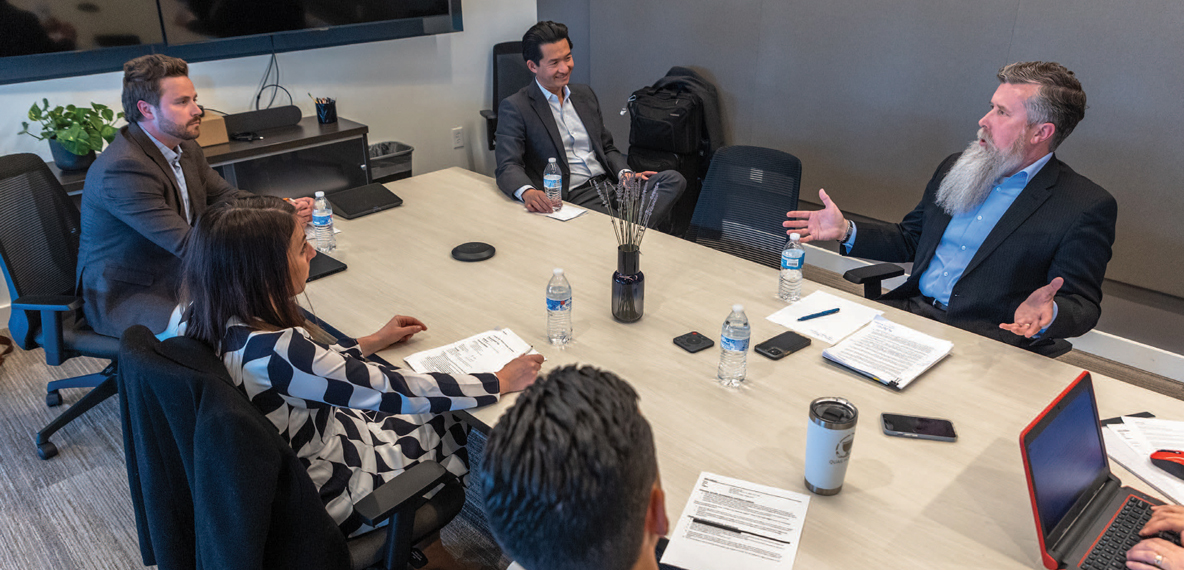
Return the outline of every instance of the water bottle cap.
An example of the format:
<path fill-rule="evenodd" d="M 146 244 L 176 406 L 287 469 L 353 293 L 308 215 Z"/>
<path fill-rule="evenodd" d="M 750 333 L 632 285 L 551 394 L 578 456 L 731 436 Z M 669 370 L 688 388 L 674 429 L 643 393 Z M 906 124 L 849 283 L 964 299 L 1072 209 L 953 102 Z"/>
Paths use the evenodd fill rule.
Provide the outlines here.
<path fill-rule="evenodd" d="M 552 273 L 557 276 L 563 275 L 564 273 L 563 269 L 559 268 L 555 268 Z"/>
<path fill-rule="evenodd" d="M 735 312 L 742 312 L 745 310 L 744 309 L 743 305 L 739 304 L 734 304 L 732 307 L 732 311 Z"/>
<path fill-rule="evenodd" d="M 551 157 L 550 159 L 549 157 L 549 163 L 556 163 L 556 159 L 555 157 Z"/>
<path fill-rule="evenodd" d="M 789 237 L 793 241 L 799 241 L 800 239 L 800 234 L 796 233 L 791 233 Z"/>
<path fill-rule="evenodd" d="M 324 191 L 316 191 L 315 193 L 315 197 L 318 198 L 323 198 L 324 196 Z"/>

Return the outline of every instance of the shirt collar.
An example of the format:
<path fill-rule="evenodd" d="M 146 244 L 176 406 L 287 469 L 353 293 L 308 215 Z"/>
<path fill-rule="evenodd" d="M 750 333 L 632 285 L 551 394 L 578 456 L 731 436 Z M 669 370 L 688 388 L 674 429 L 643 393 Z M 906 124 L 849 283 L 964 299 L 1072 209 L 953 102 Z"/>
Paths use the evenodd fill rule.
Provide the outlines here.
<path fill-rule="evenodd" d="M 1024 185 L 1034 177 L 1044 165 L 1048 163 L 1052 156 L 1051 151 L 1027 167 L 1001 182 L 1012 182 Z"/>
<path fill-rule="evenodd" d="M 536 84 L 542 92 L 546 99 L 550 102 L 557 103 L 558 102 L 558 96 L 545 88 L 536 80 Z M 568 85 L 564 85 L 563 89 L 564 101 L 568 101 L 570 98 L 570 89 Z"/>
<path fill-rule="evenodd" d="M 143 131 L 163 155 L 167 162 L 172 163 L 176 162 L 180 157 L 183 151 L 180 145 L 174 150 L 167 147 L 159 141 L 146 129 L 142 129 Z"/>

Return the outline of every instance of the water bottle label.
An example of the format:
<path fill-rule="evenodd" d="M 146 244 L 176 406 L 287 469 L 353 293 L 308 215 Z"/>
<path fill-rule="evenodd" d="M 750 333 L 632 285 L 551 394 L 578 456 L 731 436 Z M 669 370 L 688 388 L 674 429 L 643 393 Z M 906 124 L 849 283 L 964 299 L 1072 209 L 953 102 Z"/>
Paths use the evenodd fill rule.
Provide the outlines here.
<path fill-rule="evenodd" d="M 557 300 L 547 299 L 547 306 L 548 310 L 552 311 L 561 310 L 570 310 L 572 300 L 569 296 L 569 298 L 562 300 Z"/>
<path fill-rule="evenodd" d="M 791 250 L 783 252 L 781 260 L 781 269 L 797 270 L 801 270 L 804 262 L 804 251 L 798 250 Z"/>
<path fill-rule="evenodd" d="M 314 215 L 312 218 L 313 225 L 327 225 L 331 224 L 331 215 Z"/>
<path fill-rule="evenodd" d="M 562 184 L 561 177 L 556 176 L 554 177 L 544 177 L 544 185 L 545 189 L 560 189 Z"/>
<path fill-rule="evenodd" d="M 739 351 L 746 352 L 748 349 L 749 339 L 735 339 L 724 336 L 721 336 L 721 348 L 725 350 Z"/>

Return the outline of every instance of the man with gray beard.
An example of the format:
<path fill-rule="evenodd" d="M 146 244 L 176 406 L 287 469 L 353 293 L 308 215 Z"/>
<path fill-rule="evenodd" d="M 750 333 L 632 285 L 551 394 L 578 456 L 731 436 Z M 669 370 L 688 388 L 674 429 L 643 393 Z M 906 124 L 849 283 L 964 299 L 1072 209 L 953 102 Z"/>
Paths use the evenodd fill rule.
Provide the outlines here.
<path fill-rule="evenodd" d="M 823 210 L 789 212 L 783 226 L 804 236 L 802 241 L 840 240 L 842 254 L 891 262 L 913 262 L 913 271 L 906 283 L 879 298 L 887 304 L 1040 353 L 1051 352 L 1054 339 L 1081 336 L 1095 325 L 1100 315 L 1101 285 L 1114 241 L 1117 203 L 1108 192 L 1058 160 L 1052 153 L 1083 118 L 1087 98 L 1074 74 L 1060 64 L 1049 62 L 1021 62 L 1004 66 L 997 74 L 1000 84 L 991 100 L 991 108 L 979 122 L 978 136 L 963 153 L 951 155 L 939 166 L 917 207 L 900 223 L 862 222 L 857 226 L 846 218 L 823 189 L 819 191 Z"/>

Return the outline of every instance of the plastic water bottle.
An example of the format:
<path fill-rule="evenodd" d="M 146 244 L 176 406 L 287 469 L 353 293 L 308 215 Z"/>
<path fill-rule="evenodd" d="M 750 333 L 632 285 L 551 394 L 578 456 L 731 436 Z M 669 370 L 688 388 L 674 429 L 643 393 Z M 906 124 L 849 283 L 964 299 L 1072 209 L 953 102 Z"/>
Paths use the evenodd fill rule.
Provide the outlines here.
<path fill-rule="evenodd" d="M 553 345 L 561 346 L 567 344 L 571 339 L 573 330 L 571 317 L 572 301 L 572 289 L 564 274 L 562 269 L 557 268 L 553 270 L 553 275 L 546 288 L 547 310 L 547 333 L 549 342 Z"/>
<path fill-rule="evenodd" d="M 333 252 L 336 246 L 332 216 L 332 208 L 325 196 L 323 191 L 316 191 L 315 196 L 312 222 L 314 230 L 316 250 L 325 253 Z"/>
<path fill-rule="evenodd" d="M 746 360 L 750 336 L 750 326 L 742 305 L 736 303 L 723 325 L 720 339 L 721 353 L 717 376 L 721 384 L 727 387 L 737 387 L 744 381 L 746 374 Z"/>
<path fill-rule="evenodd" d="M 554 212 L 561 209 L 562 205 L 562 200 L 561 196 L 562 188 L 562 174 L 555 158 L 552 157 L 544 171 L 544 190 L 548 199 L 551 203 Z"/>
<path fill-rule="evenodd" d="M 804 250 L 800 243 L 800 234 L 792 233 L 789 238 L 782 253 L 779 292 L 779 297 L 784 301 L 791 303 L 797 302 L 801 296 L 801 287 L 803 278 L 802 269 L 804 262 Z"/>

